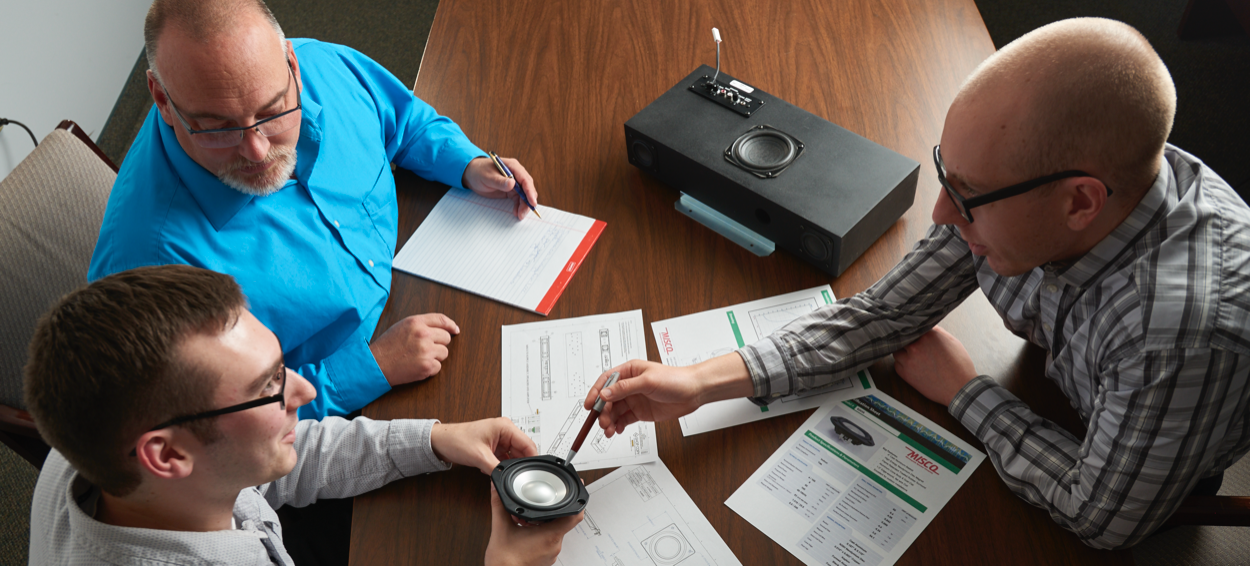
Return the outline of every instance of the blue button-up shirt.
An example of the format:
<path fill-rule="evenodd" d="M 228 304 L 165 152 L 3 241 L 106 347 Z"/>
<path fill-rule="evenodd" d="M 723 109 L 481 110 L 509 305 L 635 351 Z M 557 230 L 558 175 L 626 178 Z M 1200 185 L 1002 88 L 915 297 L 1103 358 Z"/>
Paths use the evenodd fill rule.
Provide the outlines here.
<path fill-rule="evenodd" d="M 354 49 L 307 39 L 293 39 L 302 79 L 302 115 L 295 178 L 269 197 L 253 197 L 228 187 L 185 154 L 173 131 L 153 107 L 126 158 L 112 191 L 89 272 L 89 280 L 140 266 L 178 263 L 197 266 L 233 275 L 250 301 L 251 312 L 280 339 L 288 365 L 310 380 L 318 390 L 316 400 L 300 409 L 302 419 L 351 413 L 390 390 L 368 346 L 389 294 L 398 220 L 392 162 L 425 178 L 458 187 L 469 160 L 486 155 L 469 141 L 458 126 L 416 97 L 387 70 Z"/>

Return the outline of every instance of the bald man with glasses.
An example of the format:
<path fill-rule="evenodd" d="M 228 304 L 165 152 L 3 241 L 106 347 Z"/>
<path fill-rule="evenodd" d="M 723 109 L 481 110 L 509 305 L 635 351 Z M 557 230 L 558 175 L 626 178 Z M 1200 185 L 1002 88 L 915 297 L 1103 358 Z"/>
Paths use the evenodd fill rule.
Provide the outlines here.
<path fill-rule="evenodd" d="M 622 365 L 619 383 L 601 392 L 608 403 L 599 420 L 610 437 L 635 420 L 671 420 L 711 401 L 745 396 L 763 405 L 777 397 L 821 387 L 893 354 L 897 373 L 928 398 L 943 405 L 982 442 L 1000 476 L 1019 497 L 1048 511 L 1053 519 L 1091 547 L 1131 547 L 1160 527 L 1188 494 L 1215 494 L 1225 470 L 1250 450 L 1250 277 L 1250 211 L 1228 184 L 1195 157 L 1167 143 L 1177 98 L 1168 70 L 1143 36 L 1124 23 L 1092 18 L 1060 21 L 1026 34 L 987 59 L 968 78 L 949 109 L 940 142 L 933 150 L 939 192 L 928 235 L 892 270 L 869 289 L 803 317 L 753 345 L 691 367 L 674 368 L 639 360 Z M 979 374 L 963 345 L 936 324 L 979 288 L 1013 333 L 1048 351 L 1046 374 L 1068 397 L 1087 428 L 1082 438 L 1039 416 L 989 376 Z M 600 394 L 601 379 L 588 395 L 587 406 Z"/>
<path fill-rule="evenodd" d="M 289 364 L 312 383 L 319 395 L 300 410 L 303 418 L 351 414 L 396 386 L 438 374 L 459 325 L 440 313 L 409 316 L 372 340 L 390 290 L 399 219 L 392 163 L 433 181 L 512 201 L 519 223 L 530 211 L 512 190 L 514 181 L 499 174 L 485 152 L 470 142 L 458 126 L 416 97 L 387 70 L 352 48 L 306 39 L 288 40 L 262 0 L 155 0 L 144 23 L 149 87 L 154 105 L 124 161 L 112 191 L 89 273 L 89 280 L 141 266 L 180 263 L 234 275 L 247 294 L 255 316 L 279 336 Z M 533 179 L 516 160 L 503 158 L 531 202 L 538 203 Z"/>

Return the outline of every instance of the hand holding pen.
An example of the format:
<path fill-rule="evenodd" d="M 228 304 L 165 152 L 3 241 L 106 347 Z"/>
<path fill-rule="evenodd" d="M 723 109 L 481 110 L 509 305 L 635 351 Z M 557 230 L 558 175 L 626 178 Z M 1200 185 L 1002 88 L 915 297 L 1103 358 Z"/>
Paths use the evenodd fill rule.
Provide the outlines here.
<path fill-rule="evenodd" d="M 521 197 L 516 200 L 515 213 L 518 219 L 523 219 L 530 210 L 537 211 L 533 205 L 537 205 L 537 193 L 533 179 L 522 165 L 516 159 L 500 157 L 492 152 L 489 157 L 475 159 L 470 162 L 463 175 L 462 186 L 482 196 L 490 198 L 503 198 L 515 193 Z"/>

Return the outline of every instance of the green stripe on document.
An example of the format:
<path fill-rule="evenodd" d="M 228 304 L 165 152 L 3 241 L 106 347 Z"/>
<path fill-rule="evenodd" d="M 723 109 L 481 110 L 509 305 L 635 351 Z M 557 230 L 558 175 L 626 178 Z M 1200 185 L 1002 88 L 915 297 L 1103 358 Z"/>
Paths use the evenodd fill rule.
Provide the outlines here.
<path fill-rule="evenodd" d="M 825 301 L 826 305 L 832 304 L 833 300 L 831 295 L 828 290 L 821 290 L 821 293 Z"/>
<path fill-rule="evenodd" d="M 736 340 L 738 347 L 741 348 L 745 346 L 736 318 L 733 311 L 727 312 L 728 318 Z"/>
<path fill-rule="evenodd" d="M 804 433 L 808 438 L 840 458 L 846 463 L 859 472 L 871 479 L 923 513 L 927 511 L 926 507 L 881 478 L 881 477 L 835 447 L 813 432 L 809 430 Z"/>
<path fill-rule="evenodd" d="M 858 374 L 859 379 L 860 378 L 863 389 L 868 390 L 866 389 L 871 389 L 871 384 L 868 377 L 862 369 Z"/>

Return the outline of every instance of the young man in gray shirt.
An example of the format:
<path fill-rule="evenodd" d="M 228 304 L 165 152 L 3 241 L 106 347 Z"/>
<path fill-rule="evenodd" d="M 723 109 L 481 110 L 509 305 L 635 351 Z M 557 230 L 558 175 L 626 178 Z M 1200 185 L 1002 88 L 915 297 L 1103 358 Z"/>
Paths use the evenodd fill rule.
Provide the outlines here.
<path fill-rule="evenodd" d="M 536 446 L 506 418 L 447 425 L 433 420 L 298 420 L 296 411 L 317 394 L 304 378 L 285 366 L 279 340 L 249 312 L 239 287 L 230 276 L 189 266 L 171 265 L 136 269 L 106 277 L 65 297 L 41 320 L 32 341 L 25 379 L 27 404 L 51 450 L 36 486 L 31 519 L 30 564 L 292 564 L 276 509 L 284 505 L 305 506 L 323 498 L 349 498 L 403 477 L 449 469 L 452 463 L 473 466 L 488 474 L 502 458 L 536 455 Z M 580 514 L 538 526 L 517 526 L 492 490 L 492 530 L 484 561 L 488 564 L 553 564 L 564 534 L 582 520 Z"/>

